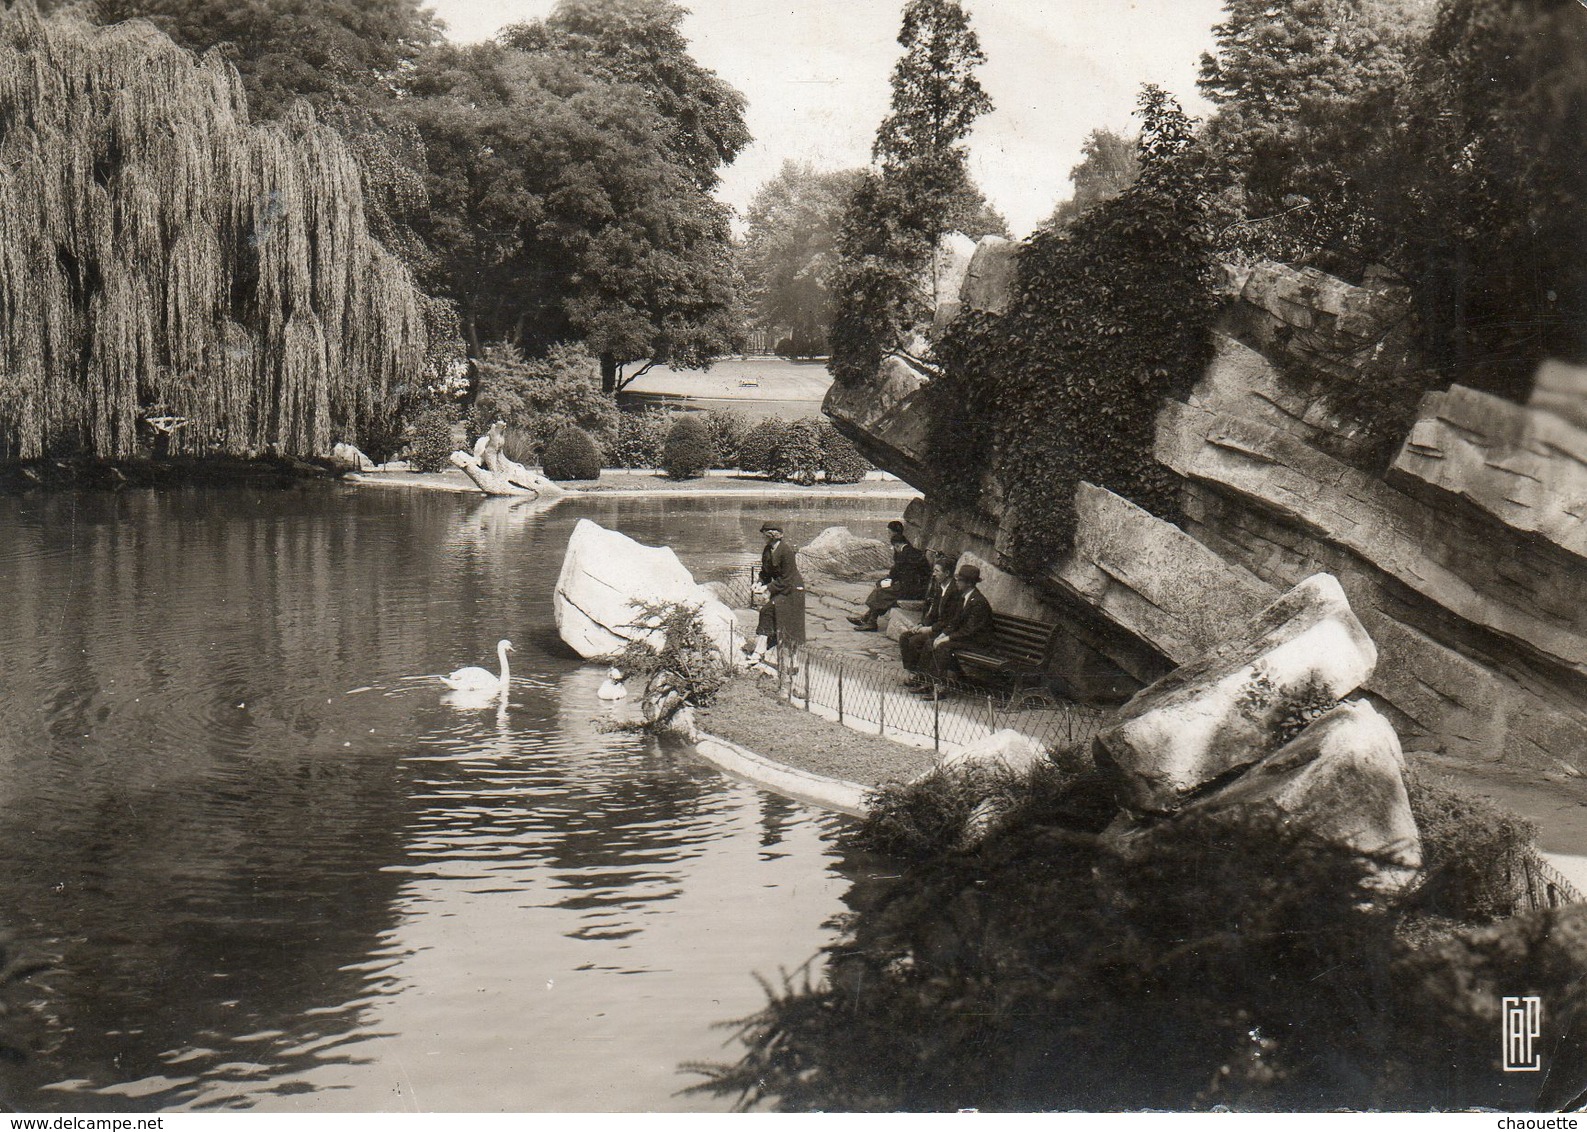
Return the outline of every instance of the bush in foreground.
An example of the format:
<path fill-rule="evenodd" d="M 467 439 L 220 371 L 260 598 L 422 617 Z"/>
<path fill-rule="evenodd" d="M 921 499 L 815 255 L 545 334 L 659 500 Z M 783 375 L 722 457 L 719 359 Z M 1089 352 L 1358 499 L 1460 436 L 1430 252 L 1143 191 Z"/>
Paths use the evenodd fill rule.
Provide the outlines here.
<path fill-rule="evenodd" d="M 786 422 L 779 418 L 772 417 L 763 419 L 750 428 L 740 442 L 738 452 L 738 466 L 741 471 L 760 474 L 769 474 L 773 466 L 775 453 L 786 427 Z"/>
<path fill-rule="evenodd" d="M 834 484 L 847 484 L 861 482 L 872 467 L 851 440 L 844 436 L 829 422 L 822 422 L 820 434 L 821 458 L 826 482 Z"/>
<path fill-rule="evenodd" d="M 653 409 L 636 412 L 622 412 L 619 417 L 611 454 L 611 466 L 627 469 L 652 469 L 661 466 L 665 441 L 668 431 L 668 413 Z"/>

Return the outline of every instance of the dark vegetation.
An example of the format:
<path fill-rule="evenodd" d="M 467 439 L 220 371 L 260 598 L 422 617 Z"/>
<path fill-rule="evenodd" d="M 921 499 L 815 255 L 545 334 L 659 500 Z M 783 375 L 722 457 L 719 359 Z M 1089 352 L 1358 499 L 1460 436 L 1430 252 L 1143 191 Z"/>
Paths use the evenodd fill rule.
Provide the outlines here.
<path fill-rule="evenodd" d="M 414 422 L 412 439 L 407 452 L 407 459 L 411 469 L 420 472 L 438 472 L 450 467 L 449 456 L 457 447 L 454 441 L 454 415 L 448 408 L 437 406 L 422 412 Z"/>
<path fill-rule="evenodd" d="M 1587 1085 L 1580 1051 L 1555 1050 L 1553 1087 L 1498 1071 L 1492 979 L 1507 978 L 1569 1004 L 1583 999 L 1578 971 L 1498 949 L 1477 925 L 1518 911 L 1524 893 L 1493 853 L 1530 851 L 1529 830 L 1511 814 L 1472 806 L 1447 789 L 1412 781 L 1412 800 L 1426 836 L 1427 880 L 1393 899 L 1363 887 L 1373 863 L 1310 837 L 1274 813 L 1180 820 L 1125 857 L 1099 848 L 1098 835 L 1115 814 L 1109 783 L 1081 752 L 1065 752 L 1031 776 L 933 774 L 911 786 L 883 786 L 853 847 L 906 859 L 902 877 L 860 885 L 823 979 L 770 989 L 767 1008 L 739 1025 L 746 1054 L 736 1065 L 694 1066 L 709 1079 L 697 1088 L 789 1111 L 1208 1109 L 1220 1105 L 1242 1110 L 1411 1109 L 1472 1105 L 1525 1110 L 1550 1097 L 1563 1104 Z M 1009 815 L 978 848 L 960 849 L 965 823 L 990 794 Z M 1544 912 L 1518 921 L 1521 937 L 1537 938 L 1572 913 Z"/>
<path fill-rule="evenodd" d="M 602 465 L 602 452 L 595 440 L 585 430 L 570 423 L 557 432 L 546 446 L 543 458 L 543 471 L 548 478 L 561 481 L 594 480 L 599 478 Z"/>
<path fill-rule="evenodd" d="M 676 480 L 695 478 L 703 474 L 718 462 L 719 456 L 712 431 L 707 422 L 694 414 L 685 414 L 676 417 L 669 431 L 664 448 L 662 464 L 668 476 Z"/>

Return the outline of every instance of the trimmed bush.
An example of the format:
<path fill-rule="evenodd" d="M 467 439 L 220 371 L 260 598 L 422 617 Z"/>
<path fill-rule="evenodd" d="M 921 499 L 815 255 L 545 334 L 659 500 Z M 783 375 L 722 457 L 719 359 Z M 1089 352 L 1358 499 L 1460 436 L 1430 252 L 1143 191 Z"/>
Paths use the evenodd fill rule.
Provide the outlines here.
<path fill-rule="evenodd" d="M 820 422 L 813 417 L 788 422 L 774 451 L 770 471 L 773 479 L 804 484 L 813 483 L 822 466 Z"/>
<path fill-rule="evenodd" d="M 747 431 L 738 448 L 738 466 L 741 471 L 764 474 L 771 473 L 774 461 L 774 455 L 786 428 L 786 422 L 779 418 L 773 417 L 761 420 Z"/>
<path fill-rule="evenodd" d="M 826 483 L 845 484 L 860 482 L 872 467 L 855 445 L 828 422 L 823 422 L 821 429 L 821 457 Z"/>
<path fill-rule="evenodd" d="M 424 411 L 414 420 L 412 439 L 408 447 L 407 462 L 412 470 L 420 472 L 438 472 L 449 466 L 449 456 L 455 449 L 453 430 L 455 422 L 451 411 L 442 406 Z"/>
<path fill-rule="evenodd" d="M 679 480 L 698 477 L 715 464 L 717 454 L 708 423 L 695 415 L 680 415 L 673 423 L 667 437 L 662 464 L 670 478 Z"/>
<path fill-rule="evenodd" d="M 743 414 L 735 410 L 710 410 L 703 414 L 704 420 L 711 434 L 716 454 L 716 466 L 726 468 L 741 467 L 739 454 L 741 443 L 750 430 L 750 424 Z"/>
<path fill-rule="evenodd" d="M 560 430 L 546 447 L 543 460 L 543 469 L 546 476 L 553 480 L 595 480 L 599 478 L 601 467 L 601 450 L 597 443 L 587 432 L 576 426 L 567 426 Z"/>
<path fill-rule="evenodd" d="M 652 469 L 661 465 L 668 428 L 668 415 L 658 410 L 646 410 L 641 412 L 623 412 L 619 416 L 611 457 L 612 466 L 628 469 Z"/>

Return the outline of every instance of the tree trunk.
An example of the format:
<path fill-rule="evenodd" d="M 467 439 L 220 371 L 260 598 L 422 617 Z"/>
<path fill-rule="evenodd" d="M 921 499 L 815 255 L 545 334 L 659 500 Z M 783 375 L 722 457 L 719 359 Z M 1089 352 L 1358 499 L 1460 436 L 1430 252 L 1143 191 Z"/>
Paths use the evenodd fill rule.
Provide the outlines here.
<path fill-rule="evenodd" d="M 618 390 L 617 384 L 619 367 L 616 358 L 609 354 L 602 354 L 599 358 L 603 393 L 615 395 Z"/>
<path fill-rule="evenodd" d="M 473 311 L 465 313 L 464 322 L 467 350 L 468 388 L 465 402 L 471 406 L 476 403 L 481 381 L 479 363 L 482 353 L 476 318 Z"/>

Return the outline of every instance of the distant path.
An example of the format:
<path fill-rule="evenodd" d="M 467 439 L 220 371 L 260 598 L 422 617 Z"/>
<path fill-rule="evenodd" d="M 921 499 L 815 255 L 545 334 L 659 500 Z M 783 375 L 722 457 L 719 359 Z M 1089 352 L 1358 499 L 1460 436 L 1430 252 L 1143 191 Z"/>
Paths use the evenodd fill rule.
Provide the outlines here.
<path fill-rule="evenodd" d="M 773 357 L 727 358 L 713 364 L 709 370 L 676 370 L 660 365 L 633 382 L 618 396 L 621 403 L 638 406 L 671 406 L 704 409 L 734 409 L 756 418 L 771 416 L 798 417 L 818 415 L 821 403 L 833 381 L 823 361 L 792 361 Z"/>

